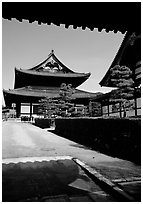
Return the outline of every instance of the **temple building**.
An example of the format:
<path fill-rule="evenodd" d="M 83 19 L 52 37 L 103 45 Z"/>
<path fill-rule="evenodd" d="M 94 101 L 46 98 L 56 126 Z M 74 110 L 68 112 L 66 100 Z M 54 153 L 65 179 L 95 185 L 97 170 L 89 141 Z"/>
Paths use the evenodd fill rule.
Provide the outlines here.
<path fill-rule="evenodd" d="M 133 98 L 130 99 L 130 102 L 134 104 L 131 109 L 127 111 L 127 116 L 140 116 L 141 114 L 141 94 L 140 90 L 141 86 L 141 36 L 140 32 L 127 32 L 119 49 L 114 59 L 102 80 L 98 83 L 102 86 L 116 88 L 111 79 L 110 72 L 111 68 L 112 68 L 117 65 L 121 66 L 125 66 L 129 67 L 132 71 L 133 75 L 132 76 L 134 83 L 135 88 L 137 88 L 137 90 Z M 110 102 L 110 94 L 111 92 L 104 94 L 95 99 L 95 101 L 100 102 L 102 107 L 102 115 L 105 116 L 118 116 L 122 117 L 123 115 L 123 111 L 120 107 L 120 104 L 112 104 L 112 102 Z"/>
<path fill-rule="evenodd" d="M 53 49 L 49 55 L 48 55 L 47 59 L 42 62 L 36 66 L 32 68 L 28 69 L 19 69 L 15 68 L 15 80 L 14 89 L 3 90 L 4 98 L 6 106 L 10 108 L 12 107 L 16 109 L 16 116 L 19 117 L 22 115 L 26 115 L 31 116 L 38 114 L 39 100 L 43 98 L 47 97 L 51 98 L 59 96 L 60 87 L 62 83 L 68 84 L 72 84 L 72 87 L 76 89 L 72 96 L 75 104 L 79 104 L 88 105 L 91 98 L 95 98 L 98 93 L 92 93 L 80 90 L 76 88 L 88 79 L 91 74 L 89 73 L 81 73 L 75 72 L 70 69 L 61 62 L 55 55 Z"/>

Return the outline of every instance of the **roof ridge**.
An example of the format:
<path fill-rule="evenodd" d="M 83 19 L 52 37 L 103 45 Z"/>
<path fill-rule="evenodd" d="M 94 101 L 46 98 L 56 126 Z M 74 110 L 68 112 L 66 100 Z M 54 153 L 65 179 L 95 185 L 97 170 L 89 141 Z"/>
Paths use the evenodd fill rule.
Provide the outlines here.
<path fill-rule="evenodd" d="M 59 60 L 55 54 L 53 48 L 50 53 L 46 59 L 41 62 L 37 65 L 31 68 L 25 70 L 30 70 L 31 71 L 35 70 L 35 71 L 39 68 L 44 64 L 47 62 L 45 61 L 48 61 L 52 56 L 53 58 L 64 70 L 64 71 L 72 73 L 73 73 L 75 72 L 70 69 Z M 24 70 L 26 69 L 22 69 L 20 70 Z"/>
<path fill-rule="evenodd" d="M 66 66 L 58 59 L 54 53 L 53 52 L 53 56 L 55 60 L 56 61 L 63 67 L 68 71 L 72 73 L 76 73 L 70 69 Z"/>
<path fill-rule="evenodd" d="M 63 73 L 79 74 L 83 74 L 87 75 L 87 73 L 90 77 L 91 73 L 90 72 L 84 73 L 84 72 L 82 73 L 73 71 L 61 62 L 54 53 L 54 52 L 53 48 L 50 53 L 46 59 L 37 65 L 33 67 L 28 69 L 24 69 L 20 68 L 19 69 L 15 67 L 15 70 L 22 71 L 37 71 L 39 67 L 46 63 L 46 61 L 48 61 L 52 56 L 53 58 L 63 69 Z M 43 73 L 45 72 L 40 72 L 40 71 L 37 73 Z M 48 72 L 51 73 L 52 75 L 52 72 Z"/>
<path fill-rule="evenodd" d="M 46 59 L 37 65 L 32 68 L 28 69 L 29 70 L 33 70 L 38 67 L 45 63 L 53 54 L 54 49 L 53 51 L 52 49 L 51 52 Z"/>

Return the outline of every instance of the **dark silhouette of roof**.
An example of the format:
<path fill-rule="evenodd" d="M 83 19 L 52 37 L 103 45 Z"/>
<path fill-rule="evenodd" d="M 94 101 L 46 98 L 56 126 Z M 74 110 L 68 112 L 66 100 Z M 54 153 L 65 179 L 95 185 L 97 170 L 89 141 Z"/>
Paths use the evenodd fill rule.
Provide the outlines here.
<path fill-rule="evenodd" d="M 102 86 L 114 87 L 116 85 L 113 85 L 110 79 L 110 69 L 114 67 L 116 65 L 124 66 L 128 66 L 133 72 L 133 74 L 135 70 L 137 67 L 137 63 L 139 68 L 141 61 L 141 34 L 139 33 L 134 33 L 136 32 L 130 33 L 132 32 L 127 32 L 116 55 L 108 70 L 103 78 L 100 82 L 99 84 Z M 140 78 L 137 83 L 139 83 L 141 82 L 139 82 Z"/>
<path fill-rule="evenodd" d="M 43 69 L 40 68 L 47 68 L 45 67 L 53 68 L 55 67 L 56 68 L 63 73 L 74 73 L 73 71 L 66 66 L 58 59 L 54 53 L 54 50 L 51 50 L 51 52 L 48 56 L 47 59 L 42 62 L 36 66 L 28 70 L 29 71 L 34 71 L 43 72 Z M 45 70 L 46 72 L 46 69 Z"/>
<path fill-rule="evenodd" d="M 53 49 L 52 51 L 48 56 L 48 58 L 36 66 L 32 68 L 28 69 L 19 69 L 15 68 L 15 84 L 14 88 L 18 88 L 26 86 L 31 86 L 29 85 L 36 86 L 47 86 L 60 87 L 61 84 L 64 83 L 72 84 L 73 87 L 76 87 L 80 85 L 86 80 L 88 79 L 91 74 L 89 73 L 81 73 L 75 72 L 70 69 L 61 62 L 55 55 Z"/>
<path fill-rule="evenodd" d="M 103 28 L 107 32 L 114 31 L 115 33 L 119 31 L 123 33 L 127 31 L 133 32 L 141 30 L 141 2 L 41 2 L 43 3 L 37 2 L 2 2 L 2 17 L 5 19 L 10 19 L 15 18 L 20 21 L 25 20 L 29 20 L 30 24 L 31 23 L 37 20 L 38 24 L 44 23 L 49 25 L 52 23 L 60 27 L 60 24 L 64 24 L 67 29 L 71 24 L 74 29 L 78 27 L 82 27 L 82 29 L 88 28 L 93 31 L 96 27 L 100 32 Z"/>

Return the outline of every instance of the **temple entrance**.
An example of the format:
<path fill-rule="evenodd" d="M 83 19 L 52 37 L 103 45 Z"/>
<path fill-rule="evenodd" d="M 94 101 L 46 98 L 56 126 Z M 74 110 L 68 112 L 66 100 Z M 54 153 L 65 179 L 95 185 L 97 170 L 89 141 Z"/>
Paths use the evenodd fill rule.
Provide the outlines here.
<path fill-rule="evenodd" d="M 30 116 L 30 103 L 21 103 L 20 116 Z"/>
<path fill-rule="evenodd" d="M 21 103 L 20 114 L 21 117 L 25 117 L 24 116 L 32 118 L 30 117 L 40 117 L 41 116 L 39 112 L 39 103 Z"/>

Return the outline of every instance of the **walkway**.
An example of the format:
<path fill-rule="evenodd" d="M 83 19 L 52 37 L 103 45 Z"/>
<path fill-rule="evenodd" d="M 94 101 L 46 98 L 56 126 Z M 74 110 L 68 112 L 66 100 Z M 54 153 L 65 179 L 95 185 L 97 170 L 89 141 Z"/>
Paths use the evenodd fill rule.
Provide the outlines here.
<path fill-rule="evenodd" d="M 94 169 L 108 179 L 112 181 L 118 180 L 120 182 L 124 180 L 129 181 L 127 180 L 132 180 L 140 178 L 140 166 L 136 166 L 136 165 L 128 161 L 122 160 L 117 158 L 113 158 L 95 151 L 93 151 L 81 145 L 64 138 L 57 136 L 57 135 L 34 126 L 28 123 L 4 122 L 3 123 L 2 136 L 3 146 L 2 144 L 3 151 L 2 149 L 3 162 L 5 164 L 18 161 L 17 162 L 21 161 L 25 159 L 28 161 L 33 158 L 35 160 L 40 158 L 60 156 L 68 156 L 79 159 L 89 166 Z"/>

